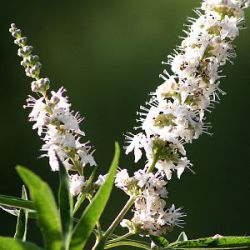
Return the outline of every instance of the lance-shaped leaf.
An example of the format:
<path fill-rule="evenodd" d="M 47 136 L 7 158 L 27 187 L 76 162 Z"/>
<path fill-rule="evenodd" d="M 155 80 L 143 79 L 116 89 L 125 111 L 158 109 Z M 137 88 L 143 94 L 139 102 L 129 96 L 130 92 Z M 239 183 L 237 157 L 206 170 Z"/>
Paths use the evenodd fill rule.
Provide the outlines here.
<path fill-rule="evenodd" d="M 72 221 L 73 213 L 73 199 L 71 193 L 70 195 L 69 186 L 69 177 L 64 166 L 61 164 L 59 173 L 60 179 L 60 184 L 58 197 L 59 203 L 60 214 L 62 225 L 62 229 L 64 241 L 64 245 L 66 250 L 68 249 L 72 230 L 73 220 Z"/>
<path fill-rule="evenodd" d="M 19 197 L 14 197 L 10 196 L 0 195 L 0 204 L 5 206 L 19 208 L 29 209 L 33 210 L 35 209 L 34 204 L 32 201 L 30 201 L 18 198 Z"/>
<path fill-rule="evenodd" d="M 48 250 L 62 250 L 62 235 L 61 224 L 59 214 L 53 194 L 50 188 L 47 183 L 46 183 L 38 176 L 31 171 L 23 167 L 19 166 L 18 165 L 17 170 L 22 179 L 28 188 L 29 188 L 31 199 L 34 203 L 37 214 L 37 218 L 39 226 L 43 235 L 44 240 L 45 244 L 45 248 Z"/>
<path fill-rule="evenodd" d="M 17 219 L 16 230 L 14 237 L 14 238 L 19 239 L 23 241 L 26 241 L 27 229 L 28 215 L 28 211 L 25 209 L 20 209 L 19 212 Z M 22 199 L 27 200 L 28 200 L 28 198 L 26 190 L 24 184 L 22 187 Z"/>
<path fill-rule="evenodd" d="M 168 240 L 165 238 L 161 236 L 158 236 L 150 235 L 150 238 L 155 245 L 159 247 L 167 247 L 169 244 Z"/>
<path fill-rule="evenodd" d="M 23 242 L 20 240 L 7 237 L 0 237 L 0 250 L 43 250 L 43 249 L 39 247 L 32 243 L 24 242 Z"/>
<path fill-rule="evenodd" d="M 169 245 L 170 249 L 179 248 L 183 249 L 188 248 L 207 248 L 211 249 L 216 248 L 234 248 L 238 249 L 242 247 L 250 247 L 250 237 L 232 236 L 223 237 L 221 236 L 217 236 L 219 237 L 214 237 L 202 238 L 193 240 L 189 240 L 181 242 L 176 242 Z"/>
<path fill-rule="evenodd" d="M 105 207 L 111 193 L 116 172 L 118 164 L 120 153 L 120 149 L 118 143 L 116 143 L 115 148 L 115 155 L 112 163 L 106 180 L 100 188 L 96 194 L 92 202 L 87 206 L 73 232 L 72 239 L 70 246 L 70 250 L 82 250 L 84 247 L 95 226 L 96 223 L 99 219 Z"/>

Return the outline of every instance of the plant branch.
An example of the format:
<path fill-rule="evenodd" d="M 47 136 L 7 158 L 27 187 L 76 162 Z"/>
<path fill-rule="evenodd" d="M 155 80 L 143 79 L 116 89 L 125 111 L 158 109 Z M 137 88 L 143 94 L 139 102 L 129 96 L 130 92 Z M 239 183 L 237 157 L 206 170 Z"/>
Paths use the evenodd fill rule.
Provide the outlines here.
<path fill-rule="evenodd" d="M 131 246 L 136 247 L 142 249 L 150 250 L 152 249 L 151 246 L 144 243 L 139 242 L 135 241 L 119 241 L 121 242 L 117 242 L 110 244 L 107 245 L 103 248 L 105 249 L 109 249 L 120 246 Z"/>
<path fill-rule="evenodd" d="M 133 233 L 129 232 L 121 236 L 115 237 L 117 238 L 112 239 L 107 242 L 109 244 L 119 241 L 123 240 L 135 234 Z"/>

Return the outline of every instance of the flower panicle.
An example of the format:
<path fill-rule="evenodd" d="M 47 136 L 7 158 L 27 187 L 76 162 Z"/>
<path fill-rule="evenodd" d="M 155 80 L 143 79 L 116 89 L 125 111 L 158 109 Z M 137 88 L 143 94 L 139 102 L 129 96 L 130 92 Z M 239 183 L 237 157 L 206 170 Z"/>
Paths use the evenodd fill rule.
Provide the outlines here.
<path fill-rule="evenodd" d="M 87 164 L 91 166 L 97 166 L 93 156 L 94 151 L 88 142 L 81 142 L 82 138 L 85 134 L 80 128 L 80 124 L 83 119 L 79 114 L 71 110 L 71 104 L 68 98 L 65 94 L 66 90 L 62 87 L 57 91 L 53 91 L 49 92 L 50 84 L 49 78 L 40 76 L 42 66 L 37 55 L 32 55 L 33 47 L 28 45 L 27 38 L 23 36 L 21 30 L 17 28 L 15 24 L 11 24 L 9 31 L 15 39 L 14 43 L 19 46 L 18 54 L 22 59 L 21 64 L 24 68 L 27 76 L 33 79 L 31 86 L 32 92 L 36 93 L 37 97 L 29 96 L 24 107 L 31 109 L 29 116 L 29 121 L 33 122 L 33 129 L 37 130 L 38 135 L 42 138 L 44 144 L 42 146 L 41 150 L 43 153 L 40 157 L 48 157 L 50 166 L 53 171 L 59 171 L 59 166 L 58 157 L 62 163 L 63 163 L 70 175 L 70 190 L 73 196 L 80 194 L 86 182 L 84 176 L 84 168 Z"/>
<path fill-rule="evenodd" d="M 220 100 L 220 95 L 226 93 L 220 89 L 220 82 L 223 77 L 221 67 L 228 62 L 232 63 L 236 55 L 234 41 L 239 34 L 240 29 L 244 28 L 244 9 L 250 6 L 250 0 L 203 0 L 200 8 L 195 9 L 196 18 L 188 18 L 189 23 L 182 42 L 167 59 L 163 64 L 169 65 L 170 70 L 164 70 L 160 77 L 163 81 L 151 95 L 150 101 L 140 107 L 141 111 L 137 113 L 139 117 L 136 121 L 140 124 L 134 129 L 140 129 L 137 134 L 127 133 L 126 138 L 126 154 L 133 152 L 137 163 L 145 153 L 147 159 L 143 178 L 148 178 L 147 174 L 151 174 L 160 180 L 170 180 L 174 171 L 179 179 L 185 169 L 192 166 L 186 155 L 185 144 L 191 143 L 203 133 L 210 134 L 211 123 L 206 122 L 206 113 L 211 111 Z M 182 212 L 173 206 L 169 210 L 165 210 L 165 204 L 154 187 L 154 193 L 149 185 L 145 185 L 138 193 L 135 203 L 134 216 L 130 221 L 123 221 L 122 225 L 132 229 L 139 228 L 147 234 L 161 235 L 169 231 L 171 225 L 180 225 L 182 221 Z M 134 177 L 129 177 L 123 169 L 117 176 L 117 181 L 116 185 L 130 195 L 129 183 L 138 176 L 138 172 L 134 172 Z M 160 188 L 166 193 L 166 184 Z M 171 211 L 171 215 L 165 211 Z M 168 223 L 171 219 L 174 223 Z"/>

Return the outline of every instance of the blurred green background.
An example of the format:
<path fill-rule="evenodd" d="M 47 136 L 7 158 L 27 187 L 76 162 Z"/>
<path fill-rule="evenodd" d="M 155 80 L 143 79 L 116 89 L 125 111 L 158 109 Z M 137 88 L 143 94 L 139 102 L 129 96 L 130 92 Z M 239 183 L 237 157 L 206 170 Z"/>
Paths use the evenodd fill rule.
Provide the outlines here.
<path fill-rule="evenodd" d="M 164 69 L 160 62 L 166 58 L 180 42 L 179 36 L 183 35 L 182 29 L 187 16 L 195 16 L 191 9 L 200 5 L 198 0 L 98 0 L 50 1 L 46 0 L 26 1 L 13 0 L 1 2 L 0 28 L 1 80 L 0 88 L 1 116 L 0 130 L 1 134 L 0 146 L 1 154 L 0 181 L 0 194 L 20 195 L 21 182 L 15 171 L 15 164 L 21 164 L 29 167 L 50 183 L 54 189 L 58 186 L 57 173 L 51 172 L 46 159 L 39 159 L 41 142 L 27 119 L 28 111 L 22 109 L 26 97 L 30 92 L 30 80 L 25 75 L 16 54 L 17 48 L 8 32 L 9 24 L 14 21 L 29 38 L 29 42 L 35 47 L 35 53 L 39 55 L 43 66 L 43 73 L 51 79 L 53 88 L 57 90 L 62 84 L 68 91 L 74 110 L 79 110 L 86 118 L 82 127 L 96 149 L 95 157 L 100 165 L 99 172 L 105 173 L 112 158 L 115 139 L 123 146 L 123 134 L 135 127 L 136 111 L 148 98 L 148 93 L 154 90 L 161 82 L 157 76 Z M 227 94 L 208 117 L 208 121 L 212 122 L 214 135 L 212 137 L 205 135 L 187 147 L 189 157 L 194 165 L 195 175 L 187 170 L 179 181 L 175 179 L 169 184 L 170 202 L 183 207 L 187 214 L 185 230 L 190 238 L 212 235 L 218 233 L 224 235 L 250 235 L 250 162 L 249 158 L 250 146 L 249 116 L 250 70 L 249 58 L 250 52 L 250 29 L 245 29 L 237 40 L 237 58 L 234 65 L 228 65 L 223 69 L 228 78 L 223 78 L 221 87 Z M 122 206 L 127 198 L 121 191 L 116 190 L 102 220 L 105 228 Z M 0 235 L 13 235 L 15 228 L 15 220 L 12 216 L 0 211 Z M 123 152 L 119 166 L 128 168 L 131 172 L 142 166 L 142 162 L 135 166 L 132 155 L 126 156 Z M 38 229 L 34 227 L 29 232 L 29 239 L 41 242 Z M 169 235 L 169 239 L 174 240 L 181 229 L 177 229 Z M 250 22 L 250 9 L 246 16 L 248 25 Z"/>

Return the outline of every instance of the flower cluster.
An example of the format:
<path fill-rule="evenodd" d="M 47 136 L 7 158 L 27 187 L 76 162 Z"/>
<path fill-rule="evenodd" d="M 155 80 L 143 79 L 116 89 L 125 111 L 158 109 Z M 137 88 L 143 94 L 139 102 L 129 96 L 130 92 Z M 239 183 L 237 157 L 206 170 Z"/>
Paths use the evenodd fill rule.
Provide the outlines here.
<path fill-rule="evenodd" d="M 117 175 L 115 183 L 117 187 L 121 188 L 123 190 L 131 196 L 136 195 L 135 201 L 134 216 L 131 221 L 125 219 L 121 222 L 121 226 L 128 228 L 130 232 L 137 233 L 144 235 L 154 235 L 158 236 L 164 234 L 168 231 L 172 229 L 175 225 L 181 226 L 182 222 L 181 217 L 185 216 L 180 212 L 180 209 L 175 209 L 175 206 L 173 205 L 168 209 L 166 207 L 166 203 L 164 199 L 166 199 L 168 195 L 166 188 L 167 183 L 160 174 L 159 172 L 155 174 L 151 172 L 149 174 L 144 170 L 140 170 L 134 173 L 134 177 L 129 177 L 127 170 L 123 168 Z"/>
<path fill-rule="evenodd" d="M 235 47 L 232 42 L 238 35 L 244 21 L 244 9 L 250 5 L 250 0 L 203 0 L 201 8 L 196 10 L 197 18 L 189 18 L 190 25 L 182 42 L 164 64 L 170 64 L 172 75 L 165 70 L 160 76 L 164 81 L 161 85 L 157 87 L 146 107 L 141 107 L 138 120 L 140 132 L 136 134 L 129 133 L 126 137 L 127 141 L 126 153 L 134 152 L 135 162 L 141 159 L 144 151 L 147 159 L 147 163 L 142 178 L 146 178 L 147 182 L 151 183 L 149 175 L 162 181 L 162 175 L 169 181 L 175 170 L 179 179 L 185 169 L 190 167 L 191 163 L 186 156 L 184 145 L 198 138 L 203 133 L 209 133 L 210 124 L 205 122 L 205 113 L 210 110 L 219 99 L 219 94 L 224 92 L 218 87 L 222 77 L 220 67 L 231 61 L 236 56 Z M 165 210 L 165 202 L 160 198 L 166 198 L 159 195 L 159 191 L 152 183 L 142 186 L 135 203 L 135 211 L 134 216 L 130 222 L 136 227 L 151 234 L 159 235 L 166 232 L 166 225 L 178 224 L 181 214 L 179 210 L 175 210 L 173 205 L 170 209 Z M 122 186 L 122 183 L 128 183 L 130 179 L 124 177 L 121 183 L 118 177 L 117 186 Z M 158 169 L 156 174 L 151 173 L 154 169 Z M 128 193 L 126 185 L 122 188 Z M 160 189 L 166 188 L 164 183 Z M 139 174 L 135 172 L 134 179 Z M 127 220 L 124 225 L 129 225 Z M 175 222 L 169 223 L 172 219 Z"/>
<path fill-rule="evenodd" d="M 49 161 L 52 171 L 59 171 L 59 166 L 58 157 L 70 173 L 74 173 L 70 177 L 70 190 L 73 195 L 78 195 L 85 184 L 83 173 L 85 165 L 95 166 L 97 164 L 92 156 L 93 152 L 88 142 L 82 143 L 81 139 L 84 135 L 79 126 L 82 119 L 78 113 L 73 112 L 67 96 L 65 96 L 65 90 L 62 86 L 57 92 L 52 91 L 48 93 L 50 85 L 50 79 L 40 77 L 41 64 L 37 55 L 33 55 L 32 52 L 33 48 L 27 44 L 27 38 L 22 36 L 21 30 L 16 27 L 13 23 L 10 29 L 11 34 L 15 38 L 15 42 L 19 47 L 18 54 L 22 59 L 21 64 L 24 68 L 27 76 L 33 78 L 31 85 L 32 92 L 36 93 L 38 97 L 28 96 L 26 108 L 30 108 L 29 121 L 34 122 L 33 129 L 37 130 L 38 134 L 42 139 L 44 143 L 41 149 L 44 153 L 42 156 L 49 157 Z"/>

